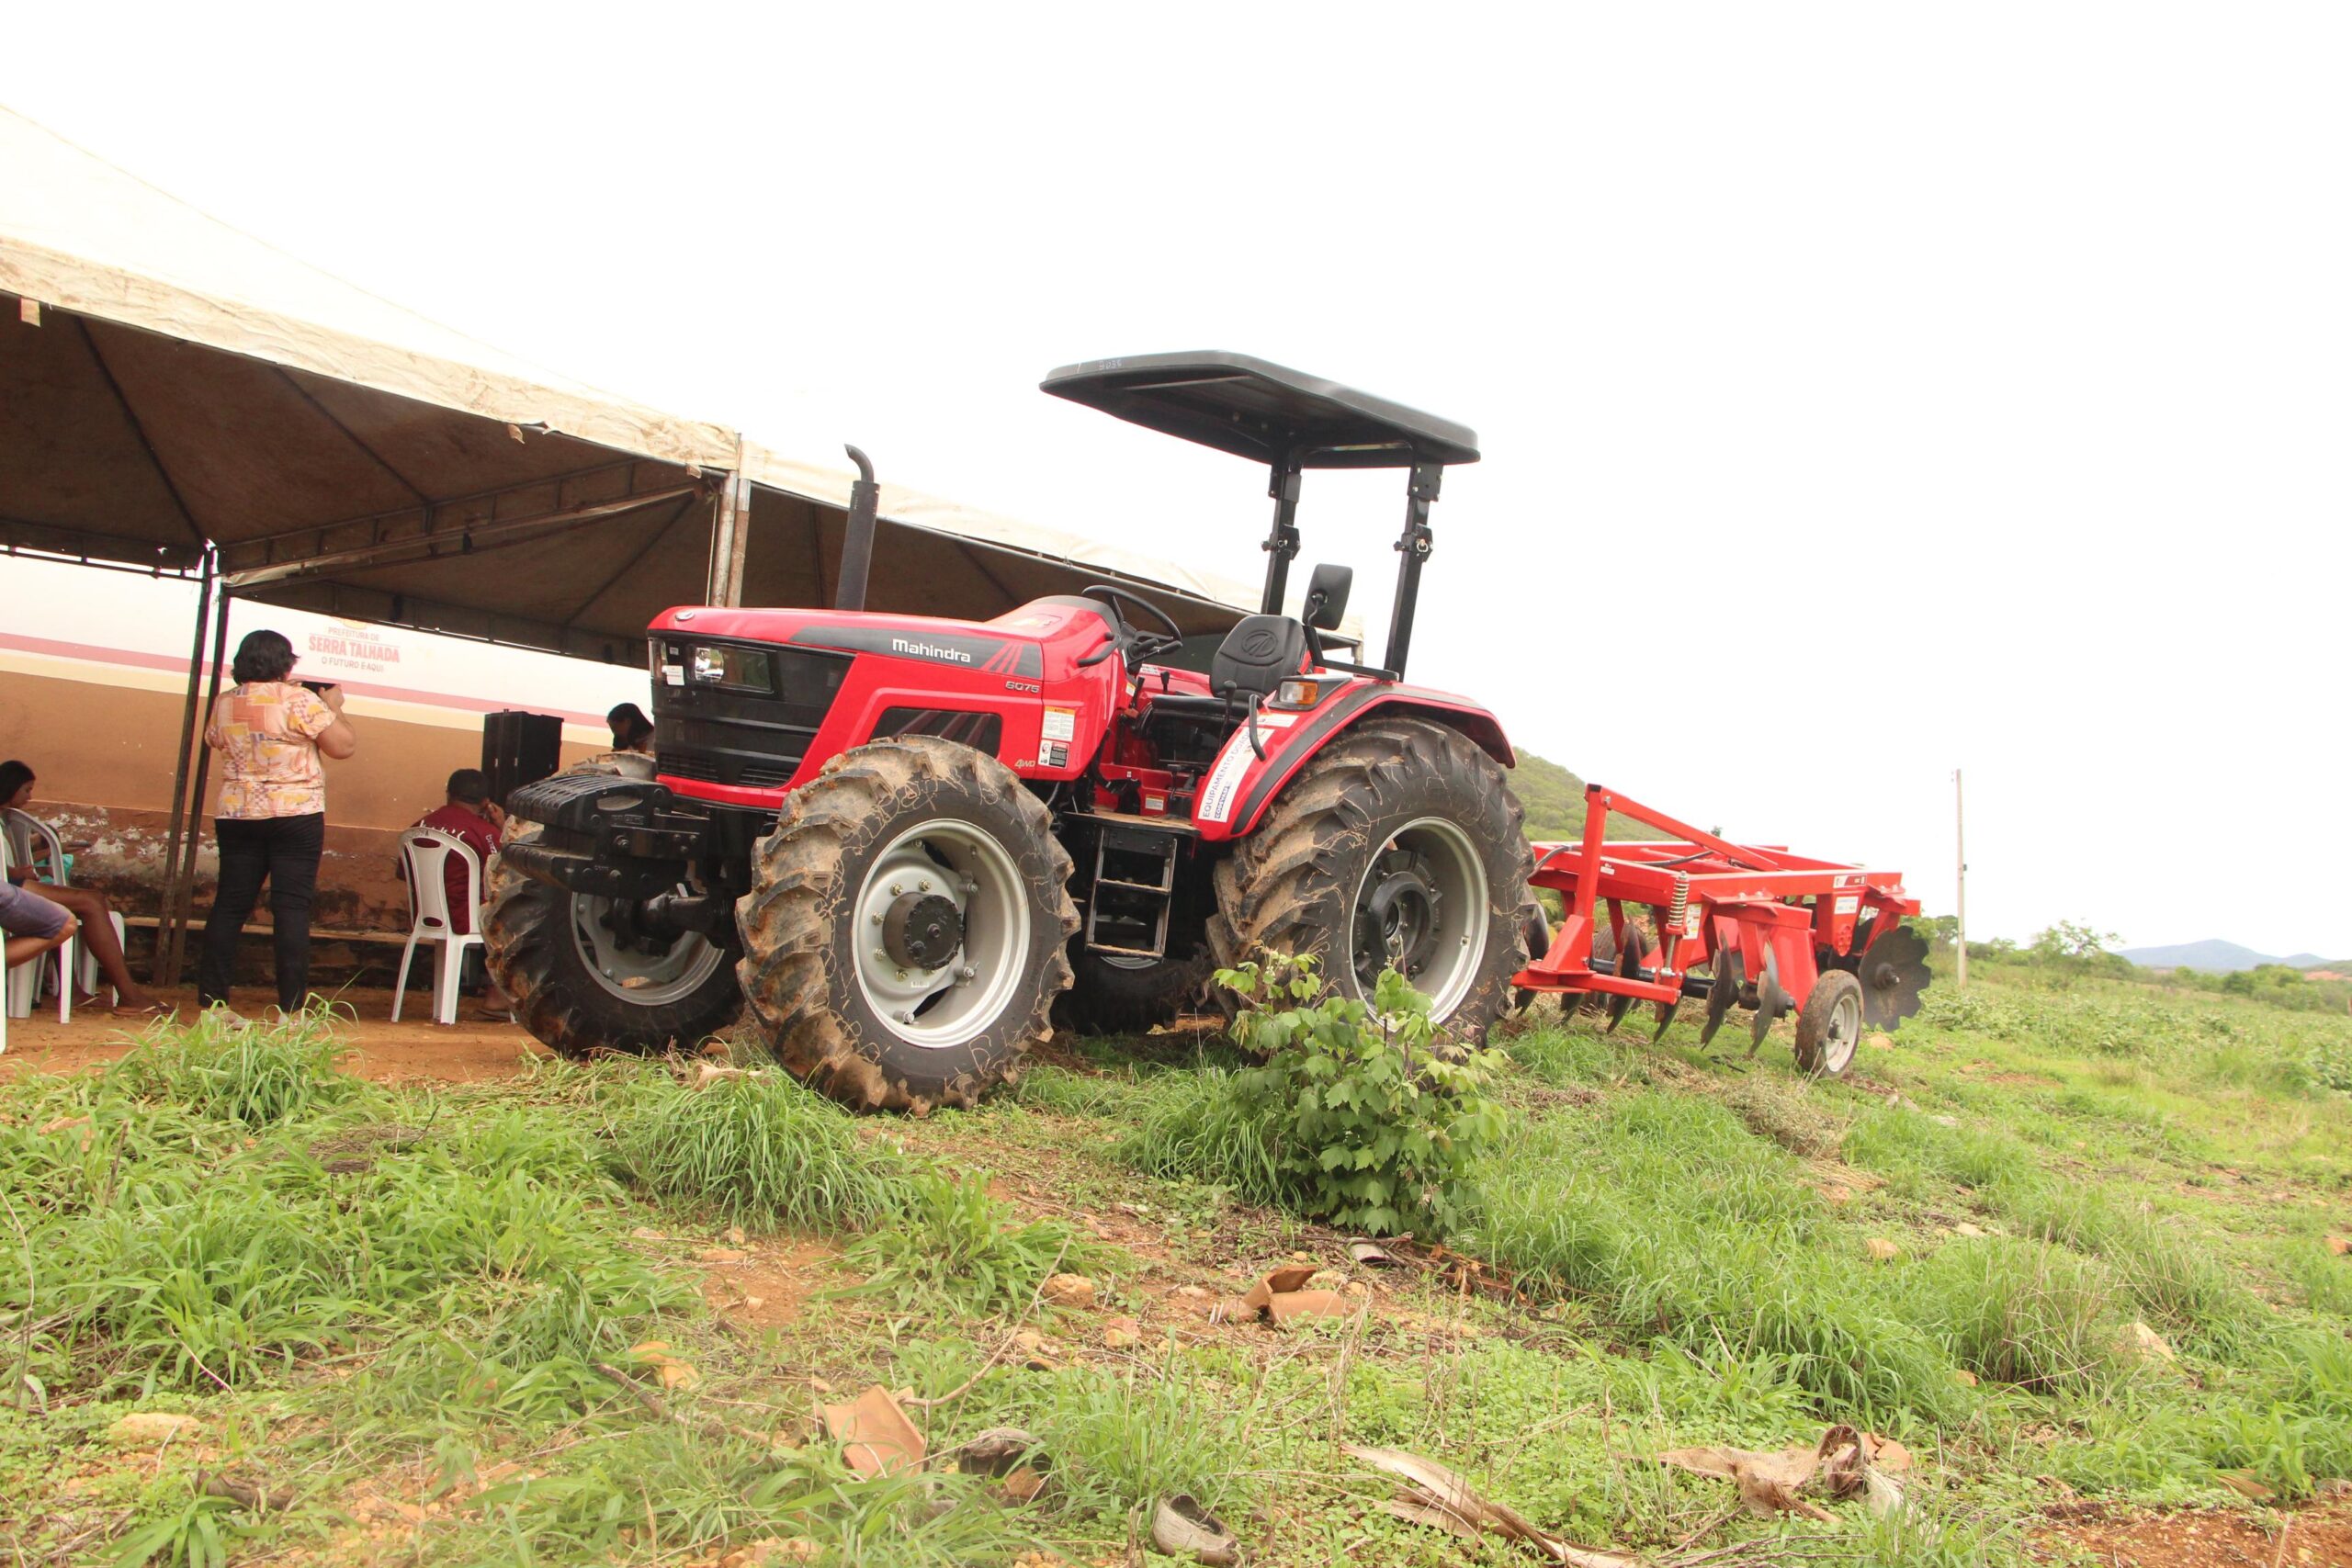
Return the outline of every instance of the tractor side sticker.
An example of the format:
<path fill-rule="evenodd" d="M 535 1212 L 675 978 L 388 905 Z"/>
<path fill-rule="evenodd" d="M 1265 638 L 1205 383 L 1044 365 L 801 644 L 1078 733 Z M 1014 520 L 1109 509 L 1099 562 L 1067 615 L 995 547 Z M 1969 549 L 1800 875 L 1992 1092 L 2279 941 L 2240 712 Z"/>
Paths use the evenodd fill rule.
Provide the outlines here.
<path fill-rule="evenodd" d="M 1077 714 L 1075 708 L 1048 706 L 1044 709 L 1042 727 L 1042 739 L 1047 741 L 1074 741 Z"/>
<path fill-rule="evenodd" d="M 964 667 L 1004 675 L 1035 677 L 1042 674 L 1042 656 L 1036 643 L 980 637 L 916 626 L 894 628 L 889 626 L 824 625 L 801 628 L 790 638 L 794 644 L 858 653 L 876 653 Z"/>
<path fill-rule="evenodd" d="M 1200 791 L 1195 817 L 1201 821 L 1228 822 L 1242 782 L 1253 759 L 1245 736 L 1238 734 L 1228 741 Z"/>

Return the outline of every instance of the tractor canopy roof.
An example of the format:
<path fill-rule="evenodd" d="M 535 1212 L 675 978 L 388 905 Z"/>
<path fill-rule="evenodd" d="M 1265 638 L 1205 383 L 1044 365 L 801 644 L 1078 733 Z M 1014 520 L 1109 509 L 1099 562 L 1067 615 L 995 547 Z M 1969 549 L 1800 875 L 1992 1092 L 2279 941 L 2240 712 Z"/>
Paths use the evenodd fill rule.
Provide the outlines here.
<path fill-rule="evenodd" d="M 1081 363 L 1057 369 L 1043 381 L 1041 389 L 1157 431 L 1269 464 L 1294 463 L 1301 468 L 1367 468 L 1462 464 L 1479 460 L 1476 434 L 1466 426 L 1245 355 L 1212 351 L 1132 356 Z"/>

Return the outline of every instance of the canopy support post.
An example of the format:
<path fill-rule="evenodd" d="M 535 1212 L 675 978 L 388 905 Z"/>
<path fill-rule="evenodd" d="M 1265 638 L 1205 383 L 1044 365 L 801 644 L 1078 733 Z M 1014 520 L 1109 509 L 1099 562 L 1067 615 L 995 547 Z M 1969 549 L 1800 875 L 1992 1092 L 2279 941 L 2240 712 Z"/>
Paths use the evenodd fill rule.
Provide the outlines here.
<path fill-rule="evenodd" d="M 173 781 L 162 894 L 156 942 L 151 961 L 150 981 L 159 986 L 164 985 L 165 953 L 164 928 L 177 899 L 179 853 L 184 829 L 192 747 L 199 742 L 197 723 L 206 635 L 211 613 L 215 564 L 214 553 L 208 547 L 203 558 L 182 720 Z"/>
<path fill-rule="evenodd" d="M 740 607 L 741 603 L 751 511 L 751 487 L 741 471 L 741 448 L 739 442 L 737 470 L 724 475 L 715 496 L 711 550 L 705 604 L 720 607 Z"/>
<path fill-rule="evenodd" d="M 193 786 L 187 799 L 186 827 L 181 841 L 179 869 L 173 880 L 176 894 L 158 931 L 159 948 L 167 943 L 158 975 L 158 984 L 172 988 L 179 984 L 185 950 L 186 929 L 192 904 L 201 829 L 202 808 L 208 787 L 210 749 L 207 744 L 196 748 Z M 211 667 L 207 677 L 203 708 L 207 724 L 217 702 L 226 659 L 226 640 L 232 596 L 224 586 L 217 600 Z"/>

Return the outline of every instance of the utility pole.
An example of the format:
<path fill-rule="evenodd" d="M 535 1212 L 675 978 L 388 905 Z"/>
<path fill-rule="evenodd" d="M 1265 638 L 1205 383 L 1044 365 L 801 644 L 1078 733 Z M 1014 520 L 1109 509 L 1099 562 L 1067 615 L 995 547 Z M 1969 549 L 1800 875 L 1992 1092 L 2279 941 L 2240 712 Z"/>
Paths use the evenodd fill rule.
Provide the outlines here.
<path fill-rule="evenodd" d="M 1964 990 L 1966 982 L 1965 889 L 1966 864 L 1964 844 L 1964 815 L 1962 770 L 1955 768 L 1953 774 L 1955 795 L 1955 845 L 1957 866 L 1956 957 L 1956 982 L 1958 988 Z"/>

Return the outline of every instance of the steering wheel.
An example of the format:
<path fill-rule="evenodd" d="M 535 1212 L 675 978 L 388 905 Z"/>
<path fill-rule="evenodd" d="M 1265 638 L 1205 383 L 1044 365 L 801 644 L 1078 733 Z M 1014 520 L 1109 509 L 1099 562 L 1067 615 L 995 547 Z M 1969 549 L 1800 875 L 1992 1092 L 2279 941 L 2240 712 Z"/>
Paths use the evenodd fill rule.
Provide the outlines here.
<path fill-rule="evenodd" d="M 1101 662 L 1115 649 L 1122 651 L 1131 665 L 1140 663 L 1144 659 L 1182 647 L 1183 638 L 1180 627 L 1162 609 L 1141 596 L 1109 584 L 1090 584 L 1080 590 L 1080 594 L 1103 600 L 1113 631 L 1103 646 L 1076 660 L 1080 667 Z M 1142 630 L 1130 626 L 1120 610 L 1123 604 L 1135 608 L 1164 627 L 1164 632 Z"/>

